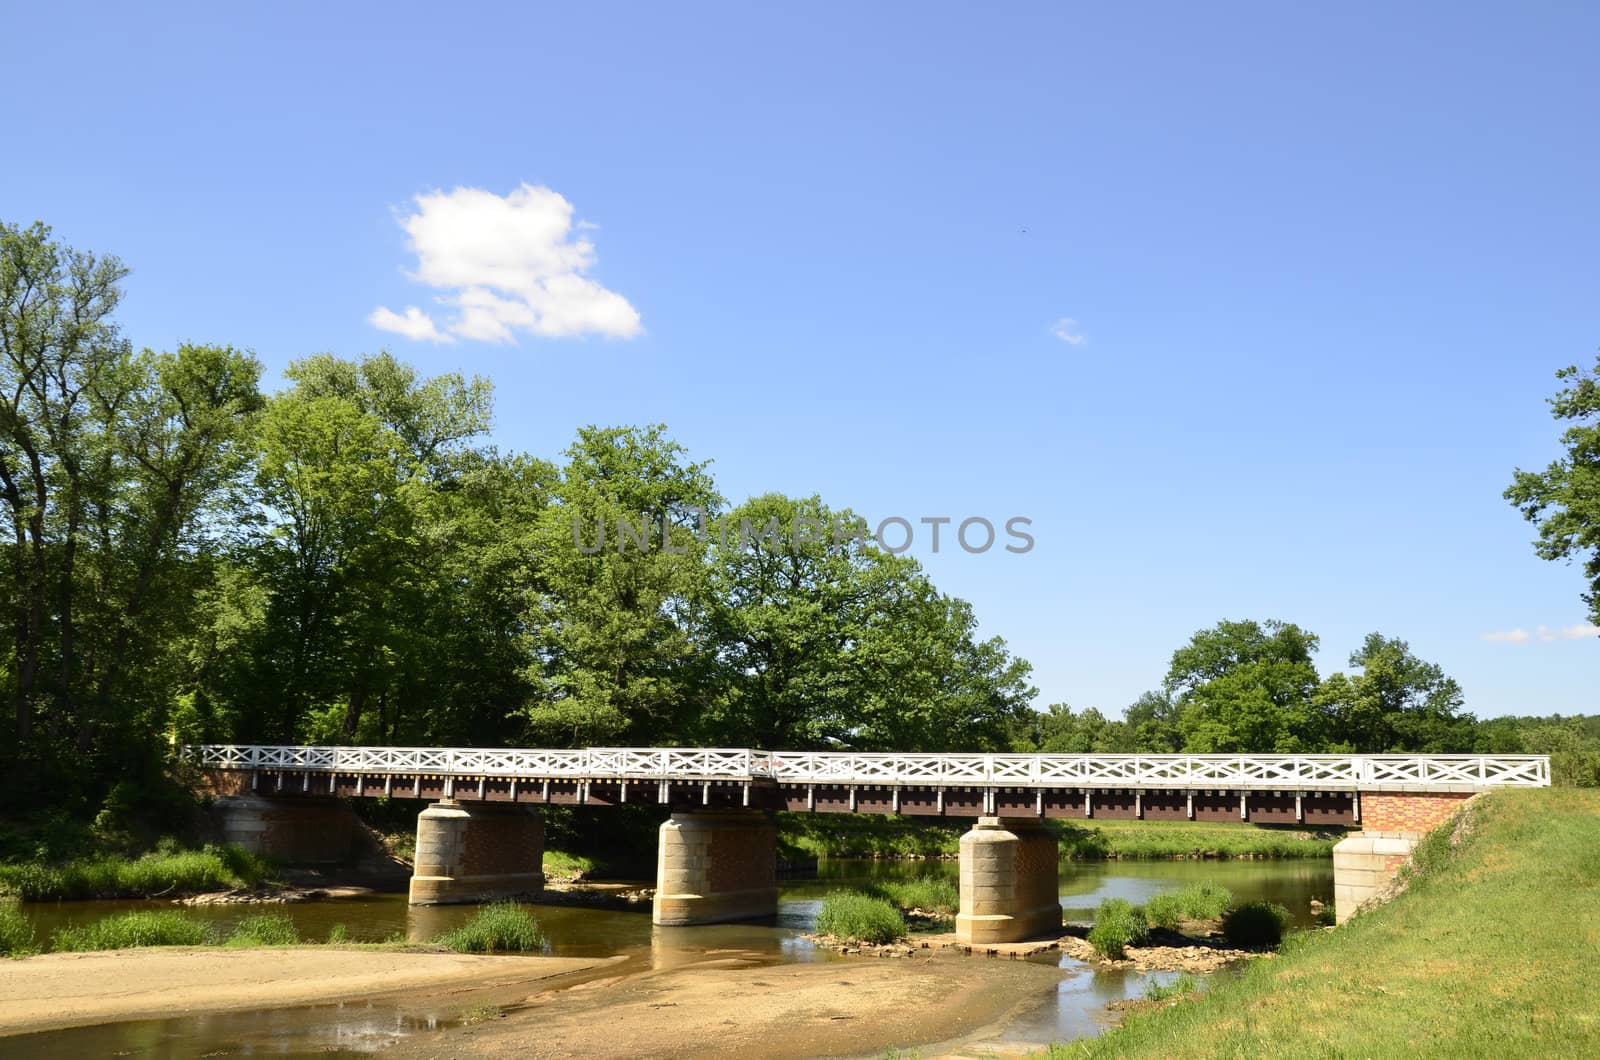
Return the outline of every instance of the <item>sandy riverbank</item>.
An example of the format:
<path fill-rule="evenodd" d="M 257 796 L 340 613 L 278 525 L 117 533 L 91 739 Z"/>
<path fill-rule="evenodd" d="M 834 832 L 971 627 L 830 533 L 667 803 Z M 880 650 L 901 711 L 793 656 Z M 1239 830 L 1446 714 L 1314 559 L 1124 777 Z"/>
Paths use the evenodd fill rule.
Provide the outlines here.
<path fill-rule="evenodd" d="M 576 972 L 605 963 L 598 959 L 476 955 L 345 949 L 322 946 L 239 950 L 168 948 L 41 955 L 20 960 L 0 960 L 0 1035 L 135 1019 L 176 1016 L 211 1011 L 273 1008 L 443 987 L 506 987 Z"/>
<path fill-rule="evenodd" d="M 933 1042 L 954 1043 L 992 1030 L 1025 999 L 1035 999 L 1057 973 L 1042 965 L 941 955 L 893 962 L 868 959 L 774 966 L 732 958 L 640 976 L 597 979 L 566 990 L 536 991 L 495 1020 L 400 1043 L 390 1055 L 409 1057 L 480 1057 L 486 1060 L 581 1056 L 674 1057 L 802 1057 L 880 1055 L 889 1047 Z M 945 1052 L 923 1046 L 922 1056 Z"/>

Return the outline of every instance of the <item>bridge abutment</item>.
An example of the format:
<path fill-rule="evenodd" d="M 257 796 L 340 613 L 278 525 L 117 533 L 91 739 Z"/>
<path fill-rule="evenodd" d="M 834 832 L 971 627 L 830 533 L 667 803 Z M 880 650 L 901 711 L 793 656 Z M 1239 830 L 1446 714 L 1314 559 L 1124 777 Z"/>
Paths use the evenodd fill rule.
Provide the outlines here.
<path fill-rule="evenodd" d="M 1336 923 L 1345 923 L 1363 904 L 1388 887 L 1426 833 L 1451 819 L 1473 794 L 1469 792 L 1418 793 L 1412 792 L 1364 792 L 1359 795 L 1363 830 L 1346 836 L 1333 848 Z"/>
<path fill-rule="evenodd" d="M 236 794 L 216 798 L 212 811 L 224 842 L 236 845 L 252 853 L 269 857 L 291 864 L 320 864 L 341 862 L 350 858 L 356 818 L 349 806 L 337 798 L 293 798 L 273 799 L 251 794 Z"/>
<path fill-rule="evenodd" d="M 462 804 L 447 799 L 429 806 L 419 814 L 413 876 L 410 881 L 409 902 L 414 905 L 470 903 L 535 894 L 544 888 L 542 866 L 544 831 L 542 816 L 527 807 L 489 803 Z"/>
<path fill-rule="evenodd" d="M 666 926 L 689 925 L 771 917 L 777 913 L 776 852 L 776 823 L 770 814 L 758 811 L 675 813 L 660 826 L 657 886 L 653 904 L 653 924 Z"/>
<path fill-rule="evenodd" d="M 956 937 L 966 944 L 1014 942 L 1060 932 L 1062 921 L 1059 897 L 1059 848 L 1055 835 L 1037 820 L 983 817 L 960 839 L 960 906 L 956 921 Z"/>

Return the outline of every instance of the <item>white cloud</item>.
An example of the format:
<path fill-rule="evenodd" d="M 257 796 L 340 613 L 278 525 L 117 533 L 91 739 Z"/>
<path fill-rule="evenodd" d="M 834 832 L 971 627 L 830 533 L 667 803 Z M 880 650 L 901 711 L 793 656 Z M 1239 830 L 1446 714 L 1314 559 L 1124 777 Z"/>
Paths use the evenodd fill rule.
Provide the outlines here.
<path fill-rule="evenodd" d="M 503 343 L 515 341 L 519 332 L 542 337 L 601 336 L 627 338 L 641 334 L 640 316 L 627 299 L 585 275 L 596 262 L 594 244 L 584 233 L 595 227 L 573 219 L 573 205 L 551 188 L 523 184 L 503 197 L 482 189 L 462 187 L 415 196 L 415 210 L 399 220 L 418 259 L 411 278 L 440 292 L 436 301 L 456 311 L 438 321 L 413 306 L 402 315 L 380 306 L 367 318 L 375 326 L 419 340 L 442 342 L 456 338 Z"/>
<path fill-rule="evenodd" d="M 379 307 L 368 316 L 369 323 L 382 330 L 393 332 L 418 341 L 453 342 L 453 338 L 449 335 L 439 331 L 433 320 L 416 306 L 407 306 L 403 314 L 398 314 L 386 307 Z"/>
<path fill-rule="evenodd" d="M 1064 317 L 1057 320 L 1051 327 L 1051 333 L 1060 340 L 1070 345 L 1080 345 L 1086 342 L 1086 336 L 1082 334 L 1076 319 Z"/>
<path fill-rule="evenodd" d="M 1519 628 L 1507 631 L 1480 634 L 1480 640 L 1525 644 L 1534 639 L 1547 643 L 1562 640 L 1578 640 L 1596 637 L 1600 637 L 1600 626 L 1586 623 L 1581 623 L 1555 629 L 1540 625 L 1532 632 Z"/>

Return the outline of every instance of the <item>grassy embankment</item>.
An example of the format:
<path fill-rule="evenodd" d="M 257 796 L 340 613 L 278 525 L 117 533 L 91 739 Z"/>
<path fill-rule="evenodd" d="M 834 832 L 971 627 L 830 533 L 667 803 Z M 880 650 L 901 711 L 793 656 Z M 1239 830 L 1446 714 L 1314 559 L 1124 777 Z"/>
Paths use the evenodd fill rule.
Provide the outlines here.
<path fill-rule="evenodd" d="M 0 894 L 30 901 L 167 896 L 255 886 L 274 877 L 271 863 L 234 846 L 208 847 L 197 850 L 171 850 L 135 857 L 111 854 L 59 862 L 27 861 L 0 864 Z"/>
<path fill-rule="evenodd" d="M 1052 1047 L 1051 1057 L 1572 1056 L 1600 1056 L 1600 980 L 1592 965 L 1600 946 L 1600 792 L 1576 788 L 1496 792 L 1475 804 L 1470 826 L 1453 847 L 1449 825 L 1433 833 L 1417 851 L 1410 887 L 1401 897 L 1334 930 L 1292 936 L 1276 960 L 1255 962 L 1236 980 L 1221 979 L 1192 1002 L 1131 1016 L 1124 1027 L 1101 1038 Z"/>
<path fill-rule="evenodd" d="M 292 918 L 280 913 L 263 913 L 246 917 L 224 935 L 210 922 L 178 910 L 137 911 L 113 915 L 86 925 L 65 927 L 53 933 L 46 948 L 35 936 L 32 927 L 11 899 L 0 899 L 0 957 L 23 958 L 42 952 L 76 952 L 172 946 L 276 947 L 315 944 L 317 940 L 301 938 Z M 547 940 L 535 916 L 512 903 L 493 903 L 480 909 L 463 925 L 434 939 L 430 946 L 465 953 L 539 952 L 546 947 Z M 325 944 L 355 948 L 423 948 L 408 942 L 402 933 L 382 943 L 350 944 L 343 925 L 334 925 Z"/>
<path fill-rule="evenodd" d="M 1327 858 L 1342 832 L 1263 827 L 1242 823 L 1103 821 L 1081 824 L 1050 820 L 1047 824 L 1057 832 L 1062 858 L 1086 860 L 1190 858 Z M 779 813 L 780 847 L 815 857 L 848 858 L 940 858 L 956 856 L 964 826 L 874 815 L 819 815 Z"/>

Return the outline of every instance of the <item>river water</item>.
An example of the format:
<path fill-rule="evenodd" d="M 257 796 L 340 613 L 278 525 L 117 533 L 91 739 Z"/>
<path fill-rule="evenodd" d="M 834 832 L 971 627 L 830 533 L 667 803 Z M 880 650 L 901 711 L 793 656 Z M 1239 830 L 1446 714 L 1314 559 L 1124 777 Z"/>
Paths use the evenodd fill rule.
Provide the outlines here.
<path fill-rule="evenodd" d="M 396 999 L 147 1020 L 0 1038 L 0 1054 L 21 1058 L 71 1058 L 124 1055 L 193 1060 L 202 1057 L 362 1056 L 409 1037 L 439 1033 L 460 1019 L 461 1000 Z M 705 960 L 709 950 L 742 951 L 773 963 L 844 960 L 805 941 L 824 896 L 835 888 L 879 879 L 939 874 L 956 879 L 955 862 L 873 862 L 823 861 L 817 879 L 782 881 L 776 922 L 659 929 L 651 924 L 648 903 L 631 910 L 549 905 L 533 906 L 557 957 L 625 956 L 621 971 L 665 970 Z M 1296 926 L 1310 926 L 1310 899 L 1332 900 L 1332 866 L 1326 861 L 1148 861 L 1063 864 L 1060 891 L 1066 920 L 1087 922 L 1103 897 L 1121 897 L 1139 903 L 1159 893 L 1206 880 L 1228 887 L 1239 901 L 1270 899 L 1288 908 Z M 1171 974 L 1100 969 L 1053 952 L 1029 959 L 1058 968 L 1034 1003 L 1026 1004 L 993 1044 L 1058 1042 L 1099 1033 L 1105 1025 L 1101 1012 L 1110 1001 L 1142 996 L 1148 981 L 1170 982 Z M 336 924 L 343 924 L 351 942 L 380 941 L 401 934 L 415 940 L 427 940 L 472 916 L 472 906 L 410 907 L 402 895 L 374 895 L 276 906 L 230 905 L 193 907 L 189 912 L 227 929 L 244 917 L 266 910 L 290 915 L 304 939 L 324 939 Z M 63 925 L 89 922 L 121 910 L 153 908 L 150 902 L 35 903 L 24 907 L 41 939 Z M 615 964 L 596 974 L 618 975 Z"/>

